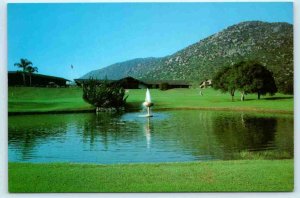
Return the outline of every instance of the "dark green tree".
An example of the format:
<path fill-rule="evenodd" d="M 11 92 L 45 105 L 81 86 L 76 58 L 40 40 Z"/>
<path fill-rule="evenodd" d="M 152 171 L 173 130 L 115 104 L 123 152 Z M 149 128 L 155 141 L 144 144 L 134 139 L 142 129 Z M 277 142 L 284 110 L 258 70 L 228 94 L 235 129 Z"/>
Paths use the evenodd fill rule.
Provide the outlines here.
<path fill-rule="evenodd" d="M 38 68 L 36 67 L 28 66 L 26 69 L 27 73 L 28 72 L 30 80 L 30 87 L 32 84 L 32 75 L 34 72 L 38 72 Z"/>
<path fill-rule="evenodd" d="M 275 74 L 273 75 L 277 77 L 276 80 L 278 87 L 278 91 L 285 94 L 293 94 L 294 92 L 294 88 L 293 83 L 294 85 L 294 80 L 293 78 L 294 74 L 293 70 L 286 68 L 288 69 L 283 69 L 279 71 L 278 71 L 276 75 Z"/>
<path fill-rule="evenodd" d="M 257 93 L 259 100 L 261 95 L 266 95 L 267 93 L 271 95 L 274 95 L 277 91 L 277 89 L 273 75 L 268 69 L 259 63 L 249 61 L 251 62 L 242 62 L 233 67 L 233 71 L 236 72 L 236 80 L 235 82 L 237 86 L 237 89 L 241 91 L 243 97 L 245 93 Z"/>
<path fill-rule="evenodd" d="M 97 108 L 116 108 L 114 109 L 119 110 L 123 107 L 125 107 L 127 96 L 125 96 L 125 90 L 119 85 L 115 83 L 110 83 L 106 80 L 100 81 L 91 79 L 83 83 L 83 98 L 84 100 Z"/>
<path fill-rule="evenodd" d="M 15 63 L 14 66 L 16 66 L 22 69 L 23 82 L 24 86 L 26 86 L 26 82 L 25 75 L 26 72 L 28 67 L 31 66 L 32 66 L 32 62 L 29 61 L 29 60 L 21 58 L 19 63 Z"/>
<path fill-rule="evenodd" d="M 224 93 L 229 92 L 233 101 L 234 100 L 234 96 L 236 89 L 235 79 L 234 74 L 232 71 L 232 67 L 224 67 L 220 69 L 213 78 L 212 80 L 214 89 L 219 90 Z"/>
<path fill-rule="evenodd" d="M 247 94 L 249 90 L 248 89 L 249 84 L 251 84 L 249 77 L 246 75 L 245 74 L 244 66 L 245 62 L 240 62 L 238 63 L 233 65 L 231 73 L 232 72 L 234 76 L 233 84 L 234 83 L 235 85 L 237 90 L 241 92 L 241 101 L 244 101 L 245 99 L 245 94 Z"/>
<path fill-rule="evenodd" d="M 216 74 L 213 79 L 213 86 L 214 88 L 223 92 L 230 92 L 233 101 L 234 92 L 237 90 L 241 92 L 241 100 L 244 100 L 245 94 L 250 93 L 258 93 L 258 99 L 260 99 L 260 96 L 269 93 L 271 96 L 277 92 L 277 88 L 275 82 L 272 72 L 268 70 L 262 65 L 258 63 L 250 61 L 245 63 L 244 61 L 236 64 L 231 67 L 225 67 L 220 70 Z"/>

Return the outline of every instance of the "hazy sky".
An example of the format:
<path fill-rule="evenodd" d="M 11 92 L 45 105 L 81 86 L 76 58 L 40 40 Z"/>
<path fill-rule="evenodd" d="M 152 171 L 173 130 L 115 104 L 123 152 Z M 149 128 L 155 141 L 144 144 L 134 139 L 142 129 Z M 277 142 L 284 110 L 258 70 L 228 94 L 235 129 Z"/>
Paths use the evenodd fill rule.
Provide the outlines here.
<path fill-rule="evenodd" d="M 33 62 L 33 65 L 38 67 L 41 74 L 53 75 L 70 79 L 77 78 L 92 70 L 98 69 L 114 63 L 141 57 L 159 57 L 166 56 L 217 32 L 229 26 L 243 21 L 256 20 L 271 22 L 284 22 L 293 23 L 293 3 L 116 3 L 65 4 L 8 4 L 8 70 L 18 70 L 14 65 L 21 58 L 26 58 Z"/>

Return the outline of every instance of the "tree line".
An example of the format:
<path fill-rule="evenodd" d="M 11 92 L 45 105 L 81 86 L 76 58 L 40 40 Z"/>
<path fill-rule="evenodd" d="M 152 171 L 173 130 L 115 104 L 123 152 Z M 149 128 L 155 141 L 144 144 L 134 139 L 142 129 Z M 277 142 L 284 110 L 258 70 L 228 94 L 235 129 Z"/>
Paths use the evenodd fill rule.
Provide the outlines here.
<path fill-rule="evenodd" d="M 277 91 L 277 89 L 273 75 L 274 74 L 265 67 L 259 63 L 251 61 L 247 62 L 243 61 L 231 66 L 227 66 L 219 70 L 213 78 L 213 88 L 217 90 L 221 90 L 222 92 L 226 92 L 230 93 L 233 102 L 235 93 L 237 91 L 241 92 L 241 100 L 244 101 L 245 99 L 245 95 L 249 93 L 257 93 L 258 99 L 260 99 L 261 95 L 265 95 L 267 94 L 274 95 Z"/>
<path fill-rule="evenodd" d="M 26 73 L 30 74 L 29 75 L 30 81 L 30 87 L 31 85 L 32 74 L 35 72 L 38 72 L 38 68 L 33 66 L 32 62 L 26 59 L 21 58 L 19 63 L 15 63 L 14 66 L 15 66 L 22 69 L 22 73 L 23 81 L 24 86 L 26 86 Z"/>

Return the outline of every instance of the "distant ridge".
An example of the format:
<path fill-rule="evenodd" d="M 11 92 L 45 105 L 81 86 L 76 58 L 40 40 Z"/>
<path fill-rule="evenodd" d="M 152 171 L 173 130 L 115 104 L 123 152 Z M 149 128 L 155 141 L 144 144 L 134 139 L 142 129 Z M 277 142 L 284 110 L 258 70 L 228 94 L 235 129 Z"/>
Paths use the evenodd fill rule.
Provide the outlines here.
<path fill-rule="evenodd" d="M 289 86 L 293 86 L 293 25 L 280 22 L 272 23 L 257 21 L 246 21 L 229 27 L 181 50 L 171 55 L 160 58 L 139 58 L 114 64 L 101 69 L 92 71 L 81 77 L 85 79 L 90 77 L 100 79 L 107 77 L 109 79 L 119 79 L 127 76 L 131 76 L 139 79 L 156 80 L 180 80 L 195 81 L 199 82 L 205 79 L 209 79 L 215 74 L 218 69 L 227 65 L 231 65 L 242 60 L 255 60 L 261 63 L 274 73 L 275 79 L 278 87 Z"/>

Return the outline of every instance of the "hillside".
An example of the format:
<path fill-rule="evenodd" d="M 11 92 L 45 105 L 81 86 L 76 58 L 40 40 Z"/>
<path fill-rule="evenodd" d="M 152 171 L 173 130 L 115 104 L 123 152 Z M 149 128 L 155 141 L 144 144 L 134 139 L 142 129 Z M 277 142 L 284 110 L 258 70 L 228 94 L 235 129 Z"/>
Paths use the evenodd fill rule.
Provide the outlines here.
<path fill-rule="evenodd" d="M 100 79 L 106 76 L 110 79 L 116 79 L 128 76 L 132 76 L 139 79 L 167 79 L 195 81 L 200 81 L 212 77 L 219 68 L 227 65 L 231 65 L 242 60 L 255 60 L 260 62 L 273 72 L 279 89 L 292 89 L 293 85 L 293 25 L 286 23 L 271 23 L 257 21 L 243 22 L 229 27 L 219 32 L 181 50 L 169 56 L 158 58 L 141 58 L 114 64 L 98 70 L 92 71 L 80 78 L 89 78 L 91 77 Z"/>
<path fill-rule="evenodd" d="M 88 78 L 101 79 L 105 78 L 107 76 L 108 79 L 115 80 L 128 76 L 132 76 L 138 78 L 143 78 L 143 75 L 147 73 L 147 71 L 150 71 L 150 68 L 154 68 L 156 64 L 157 65 L 163 63 L 161 58 L 138 58 L 136 59 L 135 59 L 118 63 L 116 63 L 102 69 L 92 71 L 88 73 L 82 77 L 80 78 L 86 79 Z"/>

